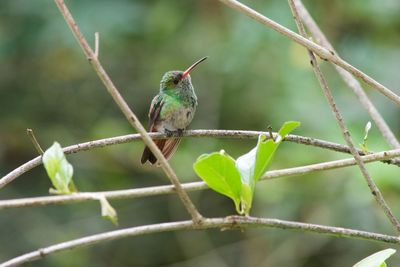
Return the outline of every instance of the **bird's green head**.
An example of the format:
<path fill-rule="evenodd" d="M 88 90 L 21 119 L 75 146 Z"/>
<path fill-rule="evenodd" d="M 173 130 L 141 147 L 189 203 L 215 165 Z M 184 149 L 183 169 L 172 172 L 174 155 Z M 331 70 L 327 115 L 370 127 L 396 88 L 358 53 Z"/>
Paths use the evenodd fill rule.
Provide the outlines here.
<path fill-rule="evenodd" d="M 161 80 L 160 84 L 160 88 L 162 91 L 169 90 L 181 90 L 192 87 L 191 86 L 191 79 L 189 73 L 199 64 L 204 61 L 207 57 L 205 57 L 192 64 L 187 70 L 183 71 L 169 71 L 165 73 Z"/>

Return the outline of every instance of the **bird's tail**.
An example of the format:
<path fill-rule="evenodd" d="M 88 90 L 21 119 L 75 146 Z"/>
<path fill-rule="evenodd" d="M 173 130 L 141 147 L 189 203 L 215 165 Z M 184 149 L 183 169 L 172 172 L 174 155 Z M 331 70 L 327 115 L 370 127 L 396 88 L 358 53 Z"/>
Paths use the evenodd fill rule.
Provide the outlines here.
<path fill-rule="evenodd" d="M 154 140 L 155 143 L 162 153 L 167 160 L 171 157 L 176 150 L 180 142 L 181 138 L 171 138 L 167 139 L 160 139 Z M 147 146 L 144 149 L 141 159 L 141 163 L 144 164 L 148 160 L 151 164 L 155 164 L 157 161 L 157 159 Z"/>

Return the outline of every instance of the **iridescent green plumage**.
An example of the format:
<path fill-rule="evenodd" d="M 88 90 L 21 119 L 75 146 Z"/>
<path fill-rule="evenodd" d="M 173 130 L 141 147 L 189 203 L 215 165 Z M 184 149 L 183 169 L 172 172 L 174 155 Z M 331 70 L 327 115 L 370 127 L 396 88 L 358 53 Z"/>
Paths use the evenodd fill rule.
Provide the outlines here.
<path fill-rule="evenodd" d="M 169 71 L 165 73 L 160 83 L 160 91 L 158 95 L 156 95 L 152 101 L 149 113 L 149 132 L 159 132 L 171 135 L 175 132 L 181 133 L 189 125 L 193 118 L 197 104 L 197 99 L 191 80 L 189 73 L 193 68 L 206 59 L 207 58 L 203 58 L 184 71 Z M 155 140 L 156 144 L 167 159 L 169 159 L 175 151 L 180 141 L 180 137 L 176 137 L 172 138 Z M 145 147 L 141 160 L 142 164 L 148 161 L 153 164 L 156 163 L 157 160 L 148 147 Z"/>

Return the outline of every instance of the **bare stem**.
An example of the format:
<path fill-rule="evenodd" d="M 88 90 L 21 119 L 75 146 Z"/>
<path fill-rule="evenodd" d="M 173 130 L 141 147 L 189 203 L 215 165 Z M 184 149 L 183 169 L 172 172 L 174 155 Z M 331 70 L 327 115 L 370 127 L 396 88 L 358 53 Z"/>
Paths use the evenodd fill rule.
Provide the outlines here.
<path fill-rule="evenodd" d="M 35 148 L 39 155 L 43 155 L 44 153 L 34 134 L 33 130 L 28 128 L 27 130 L 27 134 Z"/>
<path fill-rule="evenodd" d="M 339 65 L 334 65 L 335 68 L 340 75 L 344 81 L 358 98 L 360 102 L 364 108 L 369 114 L 379 130 L 388 143 L 392 148 L 400 148 L 400 144 L 388 125 L 370 100 L 367 95 L 364 91 L 361 85 L 358 81 L 354 76 L 344 69 L 338 66 Z M 313 19 L 303 4 L 301 0 L 295 0 L 295 2 L 299 15 L 304 23 L 308 29 L 312 34 L 318 43 L 330 50 L 335 52 L 337 56 L 339 56 L 333 47 L 319 27 Z"/>
<path fill-rule="evenodd" d="M 95 32 L 95 48 L 94 55 L 97 59 L 99 55 L 99 33 L 97 32 Z"/>
<path fill-rule="evenodd" d="M 395 216 L 383 197 L 383 196 L 366 169 L 365 165 L 361 157 L 356 149 L 351 137 L 350 133 L 345 125 L 343 118 L 338 109 L 333 98 L 333 96 L 330 90 L 327 82 L 320 68 L 316 58 L 314 54 L 311 50 L 308 50 L 309 55 L 311 62 L 312 67 L 327 100 L 334 114 L 338 124 L 342 132 L 343 136 L 363 175 L 375 199 L 384 212 L 398 232 L 400 232 L 400 223 Z M 294 18 L 297 26 L 300 33 L 303 37 L 307 38 L 306 32 L 299 16 L 295 5 L 294 0 L 288 0 Z"/>
<path fill-rule="evenodd" d="M 121 199 L 136 198 L 175 193 L 174 187 L 170 185 L 169 185 L 151 187 L 97 192 L 85 192 L 75 193 L 68 195 L 46 196 L 41 197 L 23 198 L 7 200 L 0 200 L 0 209 L 31 207 L 37 207 L 55 204 L 62 204 L 75 203 L 93 200 L 96 200 L 99 195 L 106 197 L 108 199 Z M 355 165 L 357 164 L 354 158 L 345 159 L 332 161 L 296 167 L 284 169 L 268 171 L 262 176 L 261 180 L 275 179 L 276 178 L 291 176 L 299 176 L 319 171 L 336 169 Z M 400 149 L 395 150 L 385 151 L 364 156 L 361 159 L 366 163 L 368 163 L 400 156 Z M 188 192 L 208 189 L 208 186 L 203 182 L 193 182 L 182 184 L 183 189 Z"/>
<path fill-rule="evenodd" d="M 67 250 L 83 247 L 93 246 L 97 243 L 121 239 L 123 238 L 165 232 L 184 230 L 201 230 L 215 228 L 225 229 L 228 228 L 237 229 L 261 227 L 283 229 L 294 230 L 309 233 L 316 233 L 330 236 L 360 239 L 396 244 L 400 243 L 399 237 L 370 232 L 351 229 L 290 221 L 268 218 L 247 217 L 237 216 L 232 216 L 224 218 L 217 218 L 203 219 L 202 223 L 197 225 L 192 221 L 180 221 L 141 226 L 128 228 L 106 232 L 64 242 L 36 250 L 22 255 L 0 264 L 0 267 L 7 267 L 16 266 L 43 258 L 48 255 Z"/>
<path fill-rule="evenodd" d="M 312 51 L 320 57 L 329 61 L 339 66 L 348 71 L 357 77 L 361 79 L 366 83 L 387 97 L 400 106 L 400 96 L 399 96 L 372 78 L 358 69 L 348 63 L 339 57 L 333 52 L 321 46 L 277 23 L 245 5 L 235 0 L 219 0 L 219 1 L 232 8 L 246 15 L 260 23 L 278 32 L 299 44 L 303 46 Z"/>
<path fill-rule="evenodd" d="M 67 24 L 80 45 L 82 49 L 95 71 L 118 106 L 129 122 L 140 134 L 144 142 L 155 156 L 172 184 L 175 186 L 177 193 L 185 207 L 191 216 L 194 222 L 197 223 L 201 221 L 202 217 L 192 202 L 187 194 L 182 188 L 177 176 L 163 155 L 136 116 L 129 107 L 111 80 L 98 59 L 81 32 L 67 7 L 64 2 L 64 0 L 54 0 L 57 5 Z"/>
<path fill-rule="evenodd" d="M 267 129 L 269 134 L 269 138 L 271 138 L 274 142 L 275 140 L 274 135 L 272 131 L 272 127 L 270 125 L 266 127 L 268 128 Z"/>
<path fill-rule="evenodd" d="M 63 148 L 64 153 L 69 154 L 113 145 L 126 143 L 139 140 L 142 137 L 138 134 L 129 134 L 131 135 L 126 135 L 90 141 L 73 145 Z M 258 138 L 261 133 L 269 136 L 269 132 L 255 131 L 231 130 L 189 130 L 183 132 L 182 137 L 210 137 L 227 138 L 250 139 Z M 347 146 L 331 142 L 313 138 L 295 135 L 289 135 L 283 140 L 305 145 L 313 146 L 338 152 L 350 154 L 350 150 Z M 36 157 L 13 170 L 0 179 L 0 188 L 5 186 L 23 174 L 40 165 L 41 163 L 41 157 Z M 158 133 L 148 133 L 154 139 L 167 138 L 166 134 Z M 400 165 L 399 159 L 388 159 L 383 162 L 391 164 Z M 362 155 L 363 151 L 357 151 Z"/>

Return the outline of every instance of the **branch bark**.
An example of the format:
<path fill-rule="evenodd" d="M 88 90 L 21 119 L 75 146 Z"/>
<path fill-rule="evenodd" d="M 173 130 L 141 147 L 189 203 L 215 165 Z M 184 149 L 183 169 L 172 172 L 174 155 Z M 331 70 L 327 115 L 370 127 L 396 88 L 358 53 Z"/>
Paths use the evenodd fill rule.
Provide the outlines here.
<path fill-rule="evenodd" d="M 69 146 L 63 148 L 64 153 L 70 154 L 113 145 L 127 143 L 138 140 L 142 137 L 138 134 L 131 134 L 90 141 Z M 255 131 L 231 130 L 189 130 L 183 132 L 183 137 L 212 137 L 227 138 L 250 139 L 258 138 L 259 134 L 264 134 L 269 137 L 269 132 Z M 307 137 L 295 135 L 289 135 L 283 140 L 305 145 L 317 147 L 343 153 L 351 154 L 349 149 L 347 146 L 323 140 Z M 0 189 L 8 184 L 18 177 L 41 164 L 41 157 L 36 157 L 13 170 L 0 179 Z M 150 137 L 153 139 L 167 138 L 166 134 L 158 133 L 149 133 Z M 400 161 L 396 159 L 390 159 L 386 160 L 383 160 L 383 162 L 400 166 Z M 358 152 L 362 155 L 364 154 L 360 149 Z"/>
<path fill-rule="evenodd" d="M 350 133 L 347 128 L 345 124 L 342 116 L 337 107 L 330 89 L 326 80 L 320 68 L 316 58 L 314 54 L 311 50 L 308 50 L 309 55 L 311 62 L 312 67 L 315 74 L 319 82 L 325 96 L 334 114 L 338 124 L 342 132 L 344 138 L 346 142 L 350 149 L 351 153 L 354 157 L 359 167 L 361 172 L 365 179 L 371 192 L 378 204 L 382 209 L 396 230 L 400 233 L 400 223 L 397 219 L 388 205 L 379 189 L 376 185 L 366 168 L 364 163 L 361 157 L 356 149 L 351 137 Z M 295 5 L 294 0 L 288 0 L 295 21 L 298 29 L 300 33 L 303 37 L 307 38 L 306 32 L 299 16 Z"/>
<path fill-rule="evenodd" d="M 162 164 L 163 168 L 173 185 L 154 188 L 138 189 L 104 192 L 104 194 L 109 194 L 108 198 L 121 198 L 141 195 L 177 192 L 186 208 L 192 217 L 192 221 L 185 221 L 165 223 L 135 227 L 118 230 L 85 237 L 57 244 L 25 254 L 0 264 L 0 267 L 15 266 L 42 258 L 47 255 L 66 250 L 81 247 L 94 245 L 100 242 L 109 241 L 131 236 L 136 236 L 155 233 L 182 230 L 192 230 L 216 228 L 224 229 L 229 228 L 264 227 L 295 230 L 351 238 L 357 238 L 388 243 L 400 244 L 399 237 L 351 229 L 265 218 L 246 217 L 234 216 L 223 218 L 216 218 L 206 219 L 202 218 L 184 191 L 174 172 L 153 142 L 150 136 L 130 109 L 109 78 L 97 58 L 98 50 L 94 53 L 82 35 L 67 8 L 62 0 L 55 0 L 60 10 L 93 67 L 120 108 L 127 118 Z M 335 168 L 358 164 L 368 183 L 371 190 L 393 223 L 399 231 L 399 225 L 397 219 L 395 218 L 366 170 L 363 162 L 379 156 L 379 160 L 386 159 L 392 156 L 399 156 L 400 150 L 395 150 L 373 154 L 361 157 L 355 148 L 349 133 L 344 124 L 340 114 L 336 107 L 324 77 L 319 69 L 314 53 L 344 68 L 363 80 L 400 106 L 400 97 L 368 76 L 338 57 L 334 52 L 317 45 L 309 40 L 298 35 L 234 0 L 219 0 L 222 2 L 245 13 L 260 22 L 272 28 L 308 48 L 315 72 L 339 123 L 349 147 L 339 146 L 354 155 L 354 159 L 349 159 L 282 170 L 268 172 L 262 179 L 274 178 L 286 175 L 302 174 L 321 169 Z M 17 171 L 18 176 L 7 176 L 15 178 L 31 168 L 40 164 L 40 156 L 20 167 Z M 306 37 L 304 30 L 296 12 L 293 0 L 288 0 L 292 5 L 293 11 L 301 33 Z M 194 190 L 206 188 L 204 183 L 192 183 L 185 188 L 185 190 Z M 105 145 L 103 143 L 94 145 L 88 144 L 83 147 L 74 147 L 75 151 L 79 151 Z M 75 195 L 90 196 L 95 193 L 80 193 Z M 11 181 L 1 179 L 0 187 L 5 185 L 4 181 Z M 111 142 L 117 142 L 114 138 Z M 68 196 L 56 196 L 60 197 L 70 197 Z M 71 148 L 70 153 L 74 153 Z"/>
<path fill-rule="evenodd" d="M 243 14 L 272 29 L 294 41 L 299 44 L 305 47 L 313 52 L 323 59 L 325 59 L 343 68 L 362 80 L 373 88 L 381 93 L 391 100 L 399 106 L 400 106 L 400 96 L 399 96 L 378 82 L 369 76 L 337 56 L 334 52 L 327 49 L 309 40 L 285 27 L 266 17 L 256 11 L 241 3 L 235 0 L 219 0 L 219 1 Z"/>
<path fill-rule="evenodd" d="M 101 242 L 110 241 L 130 237 L 156 233 L 167 232 L 182 230 L 199 230 L 215 228 L 226 229 L 237 229 L 261 227 L 284 229 L 327 235 L 338 237 L 353 238 L 396 244 L 400 243 L 399 237 L 364 231 L 338 227 L 333 227 L 321 225 L 266 218 L 234 216 L 223 218 L 219 218 L 203 219 L 202 223 L 197 225 L 192 221 L 184 221 L 164 223 L 134 227 L 117 230 L 89 236 L 57 244 L 36 250 L 22 255 L 0 264 L 0 267 L 5 267 L 18 266 L 21 264 L 37 260 L 43 258 L 48 255 L 67 250 L 83 247 L 92 246 Z"/>
<path fill-rule="evenodd" d="M 186 193 L 182 188 L 177 176 L 161 152 L 151 138 L 136 116 L 132 111 L 115 86 L 102 66 L 97 56 L 98 52 L 94 53 L 87 41 L 81 32 L 67 7 L 64 2 L 64 0 L 54 0 L 69 27 L 82 49 L 85 55 L 91 64 L 93 68 L 105 86 L 108 92 L 112 97 L 133 128 L 137 130 L 145 143 L 156 157 L 161 165 L 161 167 L 170 181 L 175 187 L 178 195 L 186 209 L 196 223 L 201 221 L 202 217 Z"/>
<path fill-rule="evenodd" d="M 370 116 L 385 139 L 392 148 L 400 148 L 400 144 L 392 131 L 364 91 L 361 85 L 355 77 L 347 71 L 337 65 L 334 65 L 335 68 L 345 82 L 357 97 L 364 108 L 368 112 Z M 311 16 L 308 11 L 303 4 L 301 0 L 296 0 L 295 3 L 300 17 L 317 42 L 328 49 L 335 52 L 337 56 L 339 56 L 333 47 L 319 27 Z"/>
<path fill-rule="evenodd" d="M 121 190 L 94 192 L 85 192 L 75 193 L 68 195 L 46 196 L 41 197 L 23 198 L 7 200 L 0 200 L 0 209 L 31 207 L 36 207 L 54 204 L 65 204 L 96 200 L 96 196 L 102 195 L 108 199 L 120 199 L 135 198 L 175 193 L 174 187 L 169 185 L 159 186 Z M 354 158 L 349 158 L 347 159 L 339 160 L 290 168 L 285 169 L 268 171 L 261 178 L 261 180 L 265 180 L 290 176 L 298 176 L 324 170 L 328 170 L 352 166 L 357 164 Z M 366 163 L 368 163 L 380 160 L 392 158 L 400 156 L 400 149 L 397 150 L 385 151 L 364 156 L 361 159 Z M 208 189 L 208 186 L 203 182 L 182 183 L 182 188 L 188 192 Z"/>

